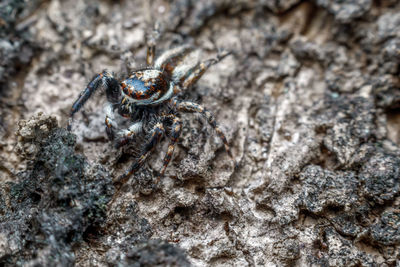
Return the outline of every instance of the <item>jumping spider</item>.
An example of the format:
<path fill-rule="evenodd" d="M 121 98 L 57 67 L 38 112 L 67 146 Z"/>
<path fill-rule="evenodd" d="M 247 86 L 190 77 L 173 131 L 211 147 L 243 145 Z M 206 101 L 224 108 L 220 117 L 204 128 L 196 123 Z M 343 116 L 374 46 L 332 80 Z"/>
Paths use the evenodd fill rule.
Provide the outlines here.
<path fill-rule="evenodd" d="M 115 140 L 117 148 L 126 145 L 140 135 L 146 136 L 149 140 L 144 145 L 138 158 L 124 174 L 119 177 L 118 182 L 126 179 L 132 174 L 139 170 L 151 152 L 164 135 L 169 135 L 170 140 L 167 152 L 157 182 L 164 173 L 171 159 L 175 145 L 181 133 L 182 123 L 178 112 L 200 113 L 214 129 L 224 144 L 226 150 L 231 158 L 232 157 L 226 137 L 218 126 L 212 113 L 198 104 L 192 102 L 179 100 L 178 95 L 182 90 L 190 87 L 198 81 L 209 67 L 217 63 L 230 53 L 224 53 L 214 58 L 192 64 L 187 66 L 182 63 L 187 56 L 195 50 L 189 46 L 182 46 L 166 51 L 154 62 L 155 44 L 149 44 L 147 50 L 147 68 L 135 71 L 126 79 L 120 83 L 114 78 L 113 74 L 106 70 L 99 74 L 95 75 L 74 103 L 71 109 L 68 129 L 70 130 L 73 117 L 98 88 L 104 87 L 108 102 L 106 108 L 105 123 L 107 135 L 110 140 Z M 115 110 L 120 115 L 130 120 L 132 124 L 128 129 L 119 130 L 115 118 Z"/>

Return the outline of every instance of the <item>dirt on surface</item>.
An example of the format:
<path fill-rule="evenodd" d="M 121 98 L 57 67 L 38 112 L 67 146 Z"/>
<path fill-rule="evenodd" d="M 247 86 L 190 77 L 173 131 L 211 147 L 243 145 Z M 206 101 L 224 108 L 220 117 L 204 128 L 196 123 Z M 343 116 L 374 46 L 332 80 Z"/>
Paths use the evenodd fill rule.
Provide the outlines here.
<path fill-rule="evenodd" d="M 328 266 L 398 266 L 400 262 L 400 3 L 394 0 L 310 1 L 229 0 L 75 1 L 50 0 L 18 1 L 4 0 L 0 5 L 0 266 Z M 217 135 L 200 116 L 183 115 L 183 130 L 172 160 L 159 184 L 155 183 L 168 143 L 166 139 L 158 146 L 145 165 L 120 188 L 112 182 L 136 160 L 129 149 L 117 149 L 108 141 L 104 126 L 105 92 L 95 94 L 75 117 L 71 133 L 65 129 L 72 104 L 93 76 L 105 69 L 112 70 L 121 81 L 132 70 L 146 67 L 146 40 L 157 21 L 162 31 L 155 50 L 157 55 L 171 48 L 189 44 L 201 51 L 201 59 L 213 58 L 222 50 L 233 52 L 209 70 L 192 89 L 183 93 L 182 98 L 199 103 L 214 113 L 230 144 L 237 166 L 230 159 Z"/>

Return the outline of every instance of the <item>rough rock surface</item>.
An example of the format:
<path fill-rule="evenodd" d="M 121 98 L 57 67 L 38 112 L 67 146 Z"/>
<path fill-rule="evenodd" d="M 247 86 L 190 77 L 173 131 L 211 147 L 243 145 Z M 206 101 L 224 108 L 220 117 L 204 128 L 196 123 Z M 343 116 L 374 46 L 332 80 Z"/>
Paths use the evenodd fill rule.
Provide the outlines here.
<path fill-rule="evenodd" d="M 0 265 L 11 266 L 63 265 L 94 266 L 265 266 L 395 266 L 400 264 L 400 5 L 399 1 L 339 0 L 292 1 L 244 0 L 227 1 L 223 0 L 83 1 L 3 1 L 0 5 L 0 118 Z M 157 45 L 157 53 L 181 44 L 190 44 L 200 49 L 203 58 L 213 57 L 221 49 L 230 50 L 233 54 L 211 68 L 191 91 L 185 92 L 184 97 L 200 103 L 213 112 L 227 136 L 238 164 L 236 168 L 223 149 L 223 145 L 204 121 L 196 116 L 182 116 L 184 123 L 181 139 L 165 175 L 159 184 L 153 183 L 166 149 L 165 140 L 155 151 L 143 168 L 121 187 L 111 182 L 135 160 L 128 150 L 116 150 L 107 140 L 104 128 L 104 93 L 96 94 L 76 117 L 71 134 L 64 129 L 72 103 L 95 73 L 107 68 L 122 76 L 128 70 L 145 66 L 146 39 L 157 19 L 161 27 L 161 35 Z"/>

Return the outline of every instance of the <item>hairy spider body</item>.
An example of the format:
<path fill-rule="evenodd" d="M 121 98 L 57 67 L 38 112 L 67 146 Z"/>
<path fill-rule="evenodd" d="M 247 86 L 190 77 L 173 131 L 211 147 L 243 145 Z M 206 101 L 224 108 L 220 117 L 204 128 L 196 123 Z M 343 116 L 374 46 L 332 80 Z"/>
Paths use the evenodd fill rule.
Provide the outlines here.
<path fill-rule="evenodd" d="M 179 100 L 177 96 L 180 91 L 190 87 L 197 82 L 208 68 L 229 54 L 228 52 L 215 58 L 189 65 L 181 65 L 184 59 L 193 49 L 188 46 L 178 47 L 165 52 L 154 62 L 155 45 L 148 45 L 147 58 L 148 68 L 135 71 L 126 79 L 120 83 L 114 78 L 113 74 L 105 70 L 93 78 L 74 103 L 71 109 L 68 129 L 70 129 L 73 116 L 85 103 L 98 88 L 104 87 L 108 101 L 105 111 L 105 126 L 109 140 L 116 140 L 116 147 L 124 146 L 140 135 L 144 136 L 148 139 L 141 150 L 139 157 L 131 166 L 118 180 L 124 180 L 137 171 L 143 164 L 151 152 L 166 134 L 170 139 L 167 152 L 159 175 L 163 175 L 171 159 L 177 141 L 181 133 L 182 123 L 179 117 L 179 112 L 200 113 L 214 129 L 223 142 L 228 153 L 232 158 L 226 137 L 218 126 L 212 113 L 196 103 Z M 129 119 L 132 123 L 128 129 L 119 129 L 116 120 L 115 113 Z"/>

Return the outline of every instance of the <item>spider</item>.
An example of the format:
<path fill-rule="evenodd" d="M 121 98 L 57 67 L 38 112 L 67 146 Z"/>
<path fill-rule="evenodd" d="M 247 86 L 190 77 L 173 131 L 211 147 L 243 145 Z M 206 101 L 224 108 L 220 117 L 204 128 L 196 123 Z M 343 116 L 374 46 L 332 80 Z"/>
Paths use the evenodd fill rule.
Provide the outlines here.
<path fill-rule="evenodd" d="M 133 141 L 141 135 L 148 139 L 143 146 L 136 161 L 116 181 L 123 181 L 139 170 L 149 155 L 164 136 L 168 136 L 170 140 L 164 160 L 156 182 L 160 181 L 159 177 L 163 175 L 171 159 L 177 141 L 181 133 L 182 122 L 179 116 L 179 112 L 197 113 L 201 114 L 216 132 L 222 141 L 229 156 L 233 159 L 227 140 L 223 132 L 218 126 L 213 114 L 202 106 L 193 102 L 180 100 L 178 96 L 181 91 L 194 85 L 211 66 L 217 63 L 231 53 L 220 53 L 217 57 L 187 65 L 183 64 L 184 59 L 195 50 L 190 46 L 181 46 L 167 51 L 155 60 L 155 42 L 147 45 L 147 56 L 146 60 L 148 67 L 134 71 L 128 78 L 121 82 L 116 79 L 111 72 L 105 70 L 94 76 L 72 106 L 67 130 L 71 130 L 71 125 L 74 114 L 79 111 L 86 102 L 98 88 L 104 88 L 108 102 L 105 109 L 105 127 L 108 138 L 115 143 L 117 149 Z M 126 129 L 119 129 L 116 120 L 115 113 L 130 120 L 131 125 Z"/>

